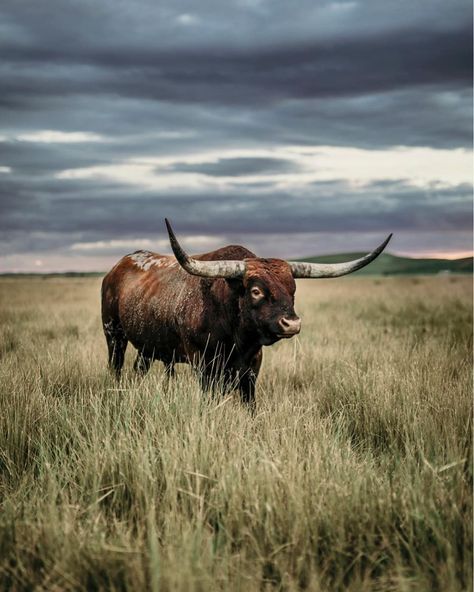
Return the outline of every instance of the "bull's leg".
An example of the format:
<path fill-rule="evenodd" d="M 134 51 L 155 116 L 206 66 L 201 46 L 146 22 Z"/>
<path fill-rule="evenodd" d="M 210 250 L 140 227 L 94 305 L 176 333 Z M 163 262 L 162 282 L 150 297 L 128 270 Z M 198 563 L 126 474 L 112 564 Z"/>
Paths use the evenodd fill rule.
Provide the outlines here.
<path fill-rule="evenodd" d="M 210 398 L 215 398 L 219 394 L 225 392 L 229 384 L 223 376 L 218 374 L 211 370 L 207 370 L 205 371 L 199 371 L 199 380 L 201 388 L 204 394 Z"/>
<path fill-rule="evenodd" d="M 208 357 L 197 355 L 192 358 L 192 365 L 197 374 L 201 389 L 204 394 L 213 396 L 215 392 L 217 377 L 216 367 L 219 367 L 219 360 L 217 355 L 212 356 L 211 352 L 208 352 Z"/>
<path fill-rule="evenodd" d="M 168 379 L 169 380 L 175 377 L 175 363 L 176 362 L 173 361 L 169 362 L 165 362 L 165 374 Z"/>
<path fill-rule="evenodd" d="M 256 381 L 260 370 L 262 359 L 262 352 L 260 350 L 253 359 L 250 368 L 239 378 L 239 390 L 241 401 L 248 406 L 250 411 L 254 414 L 256 409 L 255 394 Z"/>
<path fill-rule="evenodd" d="M 134 363 L 134 370 L 138 375 L 144 376 L 148 372 L 153 361 L 152 357 L 145 356 L 142 352 L 138 352 L 136 359 Z"/>
<path fill-rule="evenodd" d="M 168 391 L 170 387 L 170 383 L 171 381 L 175 376 L 175 365 L 174 361 L 167 361 L 163 360 L 164 366 L 164 374 L 163 387 L 165 391 Z"/>
<path fill-rule="evenodd" d="M 118 380 L 120 377 L 121 371 L 124 363 L 126 347 L 127 347 L 128 341 L 120 324 L 116 323 L 112 320 L 103 323 L 103 327 L 108 349 L 108 361 L 109 369 L 113 371 Z"/>
<path fill-rule="evenodd" d="M 255 394 L 255 389 L 257 376 L 250 369 L 245 375 L 240 378 L 239 385 L 239 390 L 240 396 L 242 403 L 246 404 L 251 412 L 254 413 L 256 409 Z"/>
<path fill-rule="evenodd" d="M 212 374 L 208 372 L 202 370 L 198 370 L 199 381 L 201 388 L 204 393 L 210 393 L 213 389 L 213 385 L 215 382 L 213 379 Z"/>

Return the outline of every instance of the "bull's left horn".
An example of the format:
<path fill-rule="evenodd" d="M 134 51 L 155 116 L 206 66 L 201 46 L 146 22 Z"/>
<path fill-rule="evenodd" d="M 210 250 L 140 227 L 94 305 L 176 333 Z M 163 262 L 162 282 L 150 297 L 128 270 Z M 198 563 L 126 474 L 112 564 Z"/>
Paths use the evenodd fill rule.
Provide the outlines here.
<path fill-rule="evenodd" d="M 334 264 L 330 264 L 299 262 L 288 262 L 291 268 L 292 272 L 294 278 L 330 278 L 342 276 L 354 272 L 370 263 L 379 256 L 385 248 L 392 236 L 391 233 L 384 242 L 373 251 L 361 258 L 347 262 Z"/>
<path fill-rule="evenodd" d="M 170 242 L 174 255 L 181 266 L 190 274 L 210 278 L 226 278 L 233 279 L 241 278 L 245 275 L 246 266 L 244 261 L 234 260 L 208 261 L 203 261 L 189 257 L 180 245 L 176 237 L 168 220 L 165 217 L 165 221 L 169 236 Z"/>

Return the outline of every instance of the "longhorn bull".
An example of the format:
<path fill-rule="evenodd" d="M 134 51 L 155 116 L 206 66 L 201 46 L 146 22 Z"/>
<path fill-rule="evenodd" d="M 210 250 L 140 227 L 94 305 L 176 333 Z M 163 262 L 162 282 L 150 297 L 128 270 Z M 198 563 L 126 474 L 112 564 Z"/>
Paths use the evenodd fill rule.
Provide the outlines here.
<path fill-rule="evenodd" d="M 299 334 L 301 322 L 294 310 L 295 278 L 335 278 L 351 273 L 369 264 L 384 250 L 392 235 L 372 252 L 362 258 L 345 263 L 329 264 L 298 262 L 260 258 L 242 246 L 231 245 L 206 254 L 189 257 L 179 244 L 169 222 L 165 220 L 174 257 L 146 251 L 137 251 L 122 258 L 104 278 L 102 286 L 102 320 L 108 348 L 109 366 L 120 377 L 128 341 L 139 351 L 134 366 L 137 372 L 145 374 L 154 360 L 161 360 L 171 376 L 174 372 L 175 363 L 183 362 L 198 366 L 203 387 L 209 389 L 218 369 L 225 385 L 238 387 L 242 401 L 253 407 L 255 403 L 255 385 L 262 359 L 262 347 Z"/>

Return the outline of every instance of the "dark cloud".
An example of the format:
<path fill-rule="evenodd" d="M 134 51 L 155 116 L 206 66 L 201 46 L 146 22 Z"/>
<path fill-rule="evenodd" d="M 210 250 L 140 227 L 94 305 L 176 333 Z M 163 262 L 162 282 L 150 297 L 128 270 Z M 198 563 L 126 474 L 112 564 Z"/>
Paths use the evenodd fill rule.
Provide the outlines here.
<path fill-rule="evenodd" d="M 88 197 L 83 197 L 84 189 L 82 181 L 56 180 L 56 189 L 53 193 L 48 185 L 49 200 L 36 198 L 21 187 L 8 186 L 10 198 L 0 219 L 0 230 L 3 236 L 11 238 L 17 251 L 29 251 L 32 240 L 22 240 L 35 235 L 35 247 L 38 251 L 50 249 L 52 244 L 66 248 L 74 241 L 107 241 L 119 237 L 137 238 L 166 237 L 163 219 L 168 216 L 175 224 L 178 231 L 186 235 L 232 236 L 244 243 L 247 235 L 270 235 L 276 233 L 292 235 L 314 232 L 339 234 L 349 232 L 374 233 L 435 231 L 468 232 L 472 229 L 471 202 L 472 188 L 468 185 L 427 191 L 399 182 L 386 183 L 383 193 L 378 182 L 357 190 L 342 182 L 314 184 L 311 192 L 306 195 L 293 196 L 283 192 L 252 192 L 251 188 L 239 193 L 230 191 L 215 195 L 203 194 L 173 194 L 139 191 L 108 183 L 90 185 Z M 6 186 L 0 186 L 2 194 Z M 289 239 L 287 249 L 291 248 Z"/>
<path fill-rule="evenodd" d="M 331 42 L 309 42 L 289 45 L 283 41 L 281 47 L 241 49 L 223 48 L 217 53 L 215 48 L 171 50 L 159 48 L 131 48 L 123 47 L 97 48 L 57 45 L 40 49 L 3 46 L 2 57 L 22 67 L 3 74 L 2 97 L 7 106 L 15 101 L 31 101 L 33 96 L 48 96 L 112 94 L 163 101 L 236 105 L 267 105 L 281 100 L 350 96 L 389 91 L 412 86 L 448 84 L 454 87 L 470 86 L 472 78 L 472 37 L 470 27 L 463 25 L 453 31 L 427 31 L 418 28 L 355 39 L 350 36 Z M 42 64 L 49 64 L 48 71 L 43 71 Z"/>
<path fill-rule="evenodd" d="M 162 232 L 162 217 L 169 215 L 184 233 L 216 235 L 235 240 L 248 237 L 258 246 L 275 234 L 299 237 L 306 233 L 372 233 L 392 231 L 419 237 L 419 249 L 423 249 L 423 236 L 440 234 L 439 250 L 453 244 L 450 232 L 466 236 L 471 227 L 471 186 L 427 185 L 422 189 L 406 179 L 378 181 L 360 188 L 340 180 L 301 184 L 293 190 L 277 187 L 280 173 L 304 174 L 297 161 L 270 155 L 281 146 L 344 146 L 386 150 L 399 146 L 462 149 L 472 148 L 472 6 L 463 0 L 331 1 L 301 0 L 297 5 L 281 0 L 203 0 L 198 4 L 185 0 L 175 2 L 92 0 L 45 0 L 39 3 L 5 0 L 1 3 L 0 113 L 4 137 L 0 137 L 0 167 L 9 167 L 0 173 L 0 223 L 2 253 L 67 251 L 73 242 L 111 240 L 121 237 L 150 237 Z M 210 186 L 169 191 L 146 189 L 97 176 L 85 179 L 60 178 L 62 172 L 100 166 L 119 167 L 124 161 L 173 156 L 173 165 L 160 165 L 156 173 L 203 174 Z M 77 143 L 45 143 L 18 139 L 42 130 L 95 133 L 104 141 Z M 264 150 L 271 156 L 226 156 L 224 152 L 242 152 Z M 274 180 L 245 182 L 245 176 L 274 176 Z M 416 251 L 416 239 L 406 239 L 406 244 Z M 233 182 L 221 187 L 223 177 L 234 177 Z"/>
<path fill-rule="evenodd" d="M 241 157 L 237 158 L 225 158 L 210 162 L 192 164 L 186 163 L 176 163 L 170 169 L 177 172 L 193 173 L 197 173 L 210 176 L 223 177 L 234 177 L 261 174 L 277 174 L 297 170 L 298 167 L 291 161 L 283 159 L 258 157 L 253 158 L 249 157 Z"/>
<path fill-rule="evenodd" d="M 65 169 L 71 169 L 104 164 L 110 161 L 111 153 L 108 158 L 104 158 L 104 154 L 107 150 L 96 148 L 93 143 L 84 143 L 79 146 L 72 144 L 59 144 L 37 143 L 21 141 L 0 142 L 0 163 L 14 169 L 15 173 L 22 174 L 29 176 L 39 175 L 43 176 L 55 173 Z"/>

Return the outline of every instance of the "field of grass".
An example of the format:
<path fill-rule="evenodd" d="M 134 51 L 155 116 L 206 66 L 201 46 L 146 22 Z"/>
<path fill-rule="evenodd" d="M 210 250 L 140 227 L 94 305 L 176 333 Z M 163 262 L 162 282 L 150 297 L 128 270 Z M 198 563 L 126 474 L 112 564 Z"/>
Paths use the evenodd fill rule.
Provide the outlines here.
<path fill-rule="evenodd" d="M 124 379 L 117 385 L 106 372 L 106 348 L 100 324 L 99 278 L 0 279 L 0 590 L 258 591 L 262 590 L 441 591 L 471 590 L 472 582 L 472 470 L 471 415 L 472 297 L 470 276 L 395 278 L 347 278 L 298 282 L 296 309 L 304 321 L 300 337 L 265 349 L 255 418 L 240 406 L 237 395 L 210 401 L 199 392 L 197 378 L 183 365 L 168 387 L 159 363 L 144 379 L 137 380 L 131 371 L 132 355 L 129 351 Z"/>

